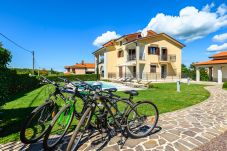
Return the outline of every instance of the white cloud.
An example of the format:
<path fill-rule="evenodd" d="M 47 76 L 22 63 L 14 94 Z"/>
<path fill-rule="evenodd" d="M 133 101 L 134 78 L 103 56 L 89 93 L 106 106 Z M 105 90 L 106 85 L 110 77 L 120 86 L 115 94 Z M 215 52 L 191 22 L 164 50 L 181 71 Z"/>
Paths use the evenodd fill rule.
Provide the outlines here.
<path fill-rule="evenodd" d="M 113 39 L 119 38 L 121 36 L 114 31 L 108 31 L 104 33 L 100 36 L 99 36 L 93 41 L 93 45 L 97 46 L 98 47 L 102 46 L 103 44 Z"/>
<path fill-rule="evenodd" d="M 222 17 L 225 13 L 226 15 L 227 10 L 227 6 L 224 4 L 222 4 L 218 7 L 217 12 L 217 13 L 221 15 Z"/>
<path fill-rule="evenodd" d="M 207 4 L 207 5 L 203 7 L 202 11 L 209 12 L 210 12 L 213 7 L 215 6 L 214 3 L 210 3 L 212 4 Z"/>
<path fill-rule="evenodd" d="M 221 45 L 215 45 L 217 44 L 212 45 L 207 48 L 207 51 L 222 51 L 227 50 L 227 43 L 225 43 Z"/>
<path fill-rule="evenodd" d="M 222 42 L 226 40 L 227 40 L 227 33 L 223 33 L 225 34 L 215 35 L 213 38 L 214 41 Z"/>
<path fill-rule="evenodd" d="M 163 32 L 168 34 L 172 36 L 175 36 L 180 39 L 188 41 L 196 40 L 216 31 L 223 27 L 227 26 L 227 22 L 226 5 L 224 4 L 220 5 L 217 10 L 216 12 L 211 12 L 211 8 L 215 6 L 213 4 L 205 6 L 201 11 L 196 8 L 192 6 L 188 6 L 180 10 L 179 14 L 178 16 L 174 16 L 168 15 L 162 13 L 158 13 L 155 17 L 151 19 L 148 25 L 144 28 L 142 32 L 144 36 L 147 34 L 146 30 L 154 30 L 154 31 L 159 33 Z"/>

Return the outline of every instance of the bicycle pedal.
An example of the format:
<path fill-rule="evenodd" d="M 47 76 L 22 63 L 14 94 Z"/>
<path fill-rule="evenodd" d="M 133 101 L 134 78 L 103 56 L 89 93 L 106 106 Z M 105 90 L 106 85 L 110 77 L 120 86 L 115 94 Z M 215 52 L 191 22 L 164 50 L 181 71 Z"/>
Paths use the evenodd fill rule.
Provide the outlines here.
<path fill-rule="evenodd" d="M 124 144 L 123 140 L 120 140 L 116 143 L 119 145 L 123 145 Z"/>
<path fill-rule="evenodd" d="M 110 133 L 111 136 L 115 136 L 116 135 L 116 131 L 115 130 L 111 130 Z"/>

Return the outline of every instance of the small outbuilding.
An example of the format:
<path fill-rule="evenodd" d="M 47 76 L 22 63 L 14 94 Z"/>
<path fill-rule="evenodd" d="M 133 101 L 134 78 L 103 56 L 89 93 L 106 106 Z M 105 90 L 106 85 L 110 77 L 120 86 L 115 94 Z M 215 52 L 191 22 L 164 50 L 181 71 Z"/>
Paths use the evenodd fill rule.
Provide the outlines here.
<path fill-rule="evenodd" d="M 206 68 L 208 69 L 208 73 L 210 81 L 215 81 L 219 83 L 222 83 L 223 81 L 227 81 L 227 51 L 224 52 L 221 52 L 214 55 L 210 57 L 208 57 L 212 59 L 212 60 L 201 62 L 199 62 L 194 64 L 196 68 L 196 81 L 200 81 L 200 69 L 201 67 Z"/>

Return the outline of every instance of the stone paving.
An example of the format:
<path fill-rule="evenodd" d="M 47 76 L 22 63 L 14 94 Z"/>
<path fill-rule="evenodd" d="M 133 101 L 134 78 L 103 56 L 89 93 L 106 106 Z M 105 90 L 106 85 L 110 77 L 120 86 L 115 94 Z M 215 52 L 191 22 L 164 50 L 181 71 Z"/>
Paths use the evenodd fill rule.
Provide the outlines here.
<path fill-rule="evenodd" d="M 113 138 L 103 150 L 104 151 L 116 151 L 120 150 L 127 151 L 166 151 L 183 151 L 192 150 L 208 142 L 212 139 L 218 136 L 227 131 L 227 91 L 221 89 L 221 85 L 209 86 L 205 88 L 211 93 L 211 96 L 205 101 L 199 104 L 180 110 L 173 112 L 167 113 L 160 116 L 158 125 L 162 128 L 159 132 L 141 139 L 128 139 L 122 149 L 120 149 L 116 142 L 120 139 L 117 137 Z M 24 145 L 18 142 L 15 142 L 4 145 L 0 145 L 0 150 L 42 150 L 42 146 L 40 142 L 29 146 Z M 58 149 L 63 148 L 67 145 L 67 139 L 63 142 Z"/>

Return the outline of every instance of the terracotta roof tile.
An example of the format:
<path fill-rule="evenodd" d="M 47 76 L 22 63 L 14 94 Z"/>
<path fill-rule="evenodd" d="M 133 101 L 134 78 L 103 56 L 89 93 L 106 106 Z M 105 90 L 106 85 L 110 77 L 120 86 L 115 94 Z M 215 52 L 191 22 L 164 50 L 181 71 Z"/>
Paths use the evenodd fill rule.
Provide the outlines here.
<path fill-rule="evenodd" d="M 81 64 L 76 64 L 72 66 L 65 66 L 65 68 L 95 68 L 95 64 L 93 63 L 85 63 L 83 64 L 79 63 Z"/>
<path fill-rule="evenodd" d="M 194 64 L 195 66 L 202 65 L 207 65 L 220 64 L 227 64 L 227 59 L 223 60 L 212 60 L 201 62 L 196 63 Z"/>
<path fill-rule="evenodd" d="M 214 55 L 209 58 L 213 58 L 220 57 L 227 56 L 227 51 L 223 52 L 221 52 Z"/>

